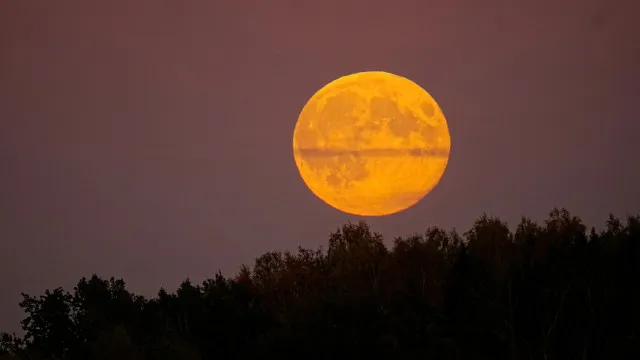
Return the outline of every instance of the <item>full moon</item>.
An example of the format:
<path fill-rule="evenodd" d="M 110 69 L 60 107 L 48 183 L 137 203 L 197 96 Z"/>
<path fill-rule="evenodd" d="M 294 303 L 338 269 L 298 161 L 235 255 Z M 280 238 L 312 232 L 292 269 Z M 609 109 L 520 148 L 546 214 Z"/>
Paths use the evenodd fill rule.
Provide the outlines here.
<path fill-rule="evenodd" d="M 324 86 L 311 97 L 301 111 L 294 130 L 293 139 L 294 159 L 302 179 L 312 193 L 329 205 L 343 212 L 363 216 L 380 216 L 393 214 L 413 206 L 428 194 L 439 182 L 447 166 L 451 145 L 451 141 L 446 119 L 439 106 L 429 93 L 407 78 L 381 71 L 357 73 L 341 77 Z"/>

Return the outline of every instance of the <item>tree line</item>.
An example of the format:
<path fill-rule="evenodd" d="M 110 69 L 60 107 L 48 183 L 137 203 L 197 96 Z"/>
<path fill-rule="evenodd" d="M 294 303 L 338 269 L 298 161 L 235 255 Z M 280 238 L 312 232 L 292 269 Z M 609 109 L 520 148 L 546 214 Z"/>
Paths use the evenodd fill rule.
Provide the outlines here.
<path fill-rule="evenodd" d="M 513 232 L 497 217 L 481 216 L 465 234 L 431 227 L 421 234 L 395 239 L 388 248 L 380 234 L 371 231 L 365 222 L 346 224 L 330 235 L 326 249 L 312 250 L 301 248 L 294 252 L 268 252 L 257 258 L 252 266 L 242 266 L 237 274 L 228 278 L 219 273 L 198 285 L 186 279 L 173 294 L 161 289 L 155 298 L 145 298 L 128 290 L 123 279 L 82 278 L 70 292 L 59 287 L 36 296 L 25 294 L 19 305 L 25 314 L 22 326 L 25 335 L 1 334 L 0 359 L 186 359 L 242 359 L 269 357 L 316 359 L 351 358 L 451 359 L 640 359 L 640 215 L 622 220 L 611 215 L 602 230 L 590 229 L 564 209 L 554 209 L 542 224 L 523 218 Z"/>

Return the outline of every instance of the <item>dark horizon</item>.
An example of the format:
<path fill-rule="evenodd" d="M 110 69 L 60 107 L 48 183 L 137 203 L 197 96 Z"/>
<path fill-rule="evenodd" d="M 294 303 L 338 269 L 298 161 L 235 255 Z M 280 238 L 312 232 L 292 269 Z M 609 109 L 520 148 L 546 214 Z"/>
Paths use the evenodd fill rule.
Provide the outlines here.
<path fill-rule="evenodd" d="M 524 218 L 512 232 L 502 220 L 484 215 L 477 218 L 472 227 L 462 234 L 431 226 L 424 233 L 394 239 L 391 247 L 363 221 L 344 225 L 331 233 L 324 248 L 263 253 L 249 266 L 240 267 L 233 277 L 218 273 L 201 282 L 184 279 L 175 292 L 160 288 L 154 296 L 141 296 L 128 289 L 126 279 L 91 276 L 81 277 L 72 289 L 48 289 L 35 294 L 24 294 L 19 306 L 24 312 L 24 337 L 0 333 L 0 360 L 39 359 L 84 360 L 89 359 L 186 360 L 276 358 L 335 359 L 338 354 L 358 358 L 507 359 L 590 359 L 625 360 L 639 357 L 640 287 L 635 283 L 640 273 L 640 215 L 624 218 L 609 216 L 602 231 L 587 228 L 580 219 L 565 209 L 553 209 L 541 224 Z"/>
<path fill-rule="evenodd" d="M 609 212 L 621 217 L 640 213 L 640 150 L 637 100 L 640 95 L 639 1 L 633 0 L 497 0 L 385 1 L 379 0 L 329 1 L 313 4 L 294 0 L 160 3 L 151 1 L 95 3 L 76 1 L 42 3 L 24 0 L 4 2 L 0 16 L 0 174 L 0 331 L 20 331 L 20 292 L 35 293 L 60 286 L 71 289 L 80 276 L 98 274 L 126 279 L 130 290 L 151 297 L 162 285 L 171 290 L 187 277 L 197 282 L 220 270 L 228 276 L 267 251 L 319 247 L 338 226 L 363 219 L 341 213 L 316 198 L 303 183 L 294 164 L 291 140 L 297 116 L 309 97 L 332 79 L 358 71 L 381 70 L 407 77 L 432 94 L 448 120 L 452 143 L 448 167 L 438 185 L 418 205 L 392 216 L 364 219 L 389 240 L 424 231 L 429 225 L 467 230 L 480 213 L 497 216 L 514 227 L 523 215 L 542 221 L 552 207 L 567 207 L 588 225 L 602 228 Z"/>

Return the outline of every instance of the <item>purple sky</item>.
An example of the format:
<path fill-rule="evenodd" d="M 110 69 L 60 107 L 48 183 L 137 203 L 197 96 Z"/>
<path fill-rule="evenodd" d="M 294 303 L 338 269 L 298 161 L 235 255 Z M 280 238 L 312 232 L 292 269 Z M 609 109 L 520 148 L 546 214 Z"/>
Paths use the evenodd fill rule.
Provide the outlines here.
<path fill-rule="evenodd" d="M 81 276 L 123 277 L 133 291 L 153 296 L 161 285 L 173 290 L 187 276 L 198 282 L 220 269 L 228 275 L 268 250 L 323 246 L 335 227 L 358 218 L 338 212 L 313 196 L 299 177 L 292 155 L 292 133 L 300 108 L 319 87 L 340 76 L 363 70 L 384 70 L 411 78 L 433 94 L 447 117 L 453 142 L 450 163 L 438 187 L 412 209 L 389 217 L 367 219 L 373 229 L 388 237 L 413 234 L 434 225 L 465 230 L 485 211 L 514 225 L 523 214 L 541 221 L 553 206 L 565 206 L 589 225 L 602 226 L 609 211 L 622 216 L 640 213 L 640 153 L 638 103 L 640 96 L 640 3 L 636 0 L 402 0 L 250 1 L 46 1 L 4 0 L 0 12 L 0 330 L 18 331 L 20 291 L 36 294 L 57 286 L 72 287 Z"/>

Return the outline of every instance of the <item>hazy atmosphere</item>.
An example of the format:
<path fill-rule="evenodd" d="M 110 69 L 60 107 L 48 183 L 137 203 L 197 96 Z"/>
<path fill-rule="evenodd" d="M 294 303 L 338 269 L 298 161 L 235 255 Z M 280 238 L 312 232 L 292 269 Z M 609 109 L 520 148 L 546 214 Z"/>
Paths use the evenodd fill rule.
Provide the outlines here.
<path fill-rule="evenodd" d="M 46 288 L 73 286 L 81 275 L 124 276 L 131 291 L 153 296 L 161 285 L 172 291 L 187 276 L 197 282 L 219 270 L 228 275 L 266 251 L 325 246 L 329 233 L 346 222 L 360 220 L 329 207 L 311 193 L 300 178 L 292 154 L 292 133 L 302 106 L 317 89 L 339 76 L 366 70 L 383 70 L 409 77 L 432 94 L 447 117 L 451 136 L 451 157 L 440 184 L 416 206 L 392 216 L 366 218 L 372 229 L 390 239 L 423 231 L 430 225 L 467 230 L 483 211 L 516 225 L 523 215 L 543 220 L 554 205 L 568 208 L 590 226 L 601 227 L 610 211 L 622 217 L 640 212 L 640 126 L 637 103 L 640 96 L 640 3 L 635 0 L 563 0 L 323 1 L 113 1 L 102 3 L 82 1 L 48 2 L 4 0 L 0 6 L 0 304 L 0 331 L 20 331 L 20 292 L 36 293 Z"/>

